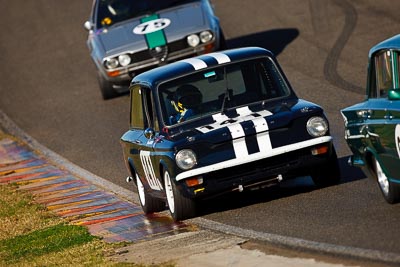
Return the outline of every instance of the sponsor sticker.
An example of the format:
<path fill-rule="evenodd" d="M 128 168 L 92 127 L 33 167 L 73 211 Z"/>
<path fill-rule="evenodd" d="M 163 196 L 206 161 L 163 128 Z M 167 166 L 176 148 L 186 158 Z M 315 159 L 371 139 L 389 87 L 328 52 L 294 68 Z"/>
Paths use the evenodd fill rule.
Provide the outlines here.
<path fill-rule="evenodd" d="M 150 49 L 157 47 L 166 45 L 167 42 L 165 36 L 163 29 L 167 28 L 171 23 L 170 19 L 165 18 L 161 18 L 156 14 L 141 19 L 141 24 L 137 25 L 133 30 L 133 34 L 144 35 L 147 43 Z"/>
<path fill-rule="evenodd" d="M 133 32 L 136 34 L 147 34 L 155 32 L 163 29 L 169 26 L 171 22 L 169 19 L 165 18 L 161 18 L 157 19 L 145 22 L 138 25 L 134 28 Z"/>

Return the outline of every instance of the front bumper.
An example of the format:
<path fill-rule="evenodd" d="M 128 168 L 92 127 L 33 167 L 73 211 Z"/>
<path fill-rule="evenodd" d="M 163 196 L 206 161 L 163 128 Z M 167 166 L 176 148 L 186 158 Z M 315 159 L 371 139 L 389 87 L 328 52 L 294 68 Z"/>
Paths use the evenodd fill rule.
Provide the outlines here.
<path fill-rule="evenodd" d="M 234 191 L 240 191 L 254 187 L 261 188 L 277 184 L 283 179 L 288 179 L 303 176 L 310 175 L 312 169 L 324 166 L 332 156 L 333 146 L 332 141 L 324 144 L 308 147 L 256 161 L 196 176 L 203 178 L 203 183 L 194 187 L 187 186 L 185 179 L 178 182 L 178 185 L 184 195 L 190 198 L 208 198 Z M 320 155 L 312 155 L 312 149 L 320 145 L 329 147 L 328 152 Z"/>
<path fill-rule="evenodd" d="M 215 51 L 217 49 L 215 41 L 210 43 L 197 46 L 199 47 L 193 48 L 192 47 L 181 49 L 179 48 L 180 44 L 170 44 L 166 46 L 159 49 L 163 49 L 158 53 L 153 50 L 145 50 L 138 52 L 134 54 L 135 63 L 123 68 L 119 68 L 112 70 L 108 70 L 102 69 L 102 73 L 105 79 L 110 82 L 114 84 L 122 85 L 130 82 L 132 78 L 141 73 L 161 65 L 187 58 L 211 52 Z"/>

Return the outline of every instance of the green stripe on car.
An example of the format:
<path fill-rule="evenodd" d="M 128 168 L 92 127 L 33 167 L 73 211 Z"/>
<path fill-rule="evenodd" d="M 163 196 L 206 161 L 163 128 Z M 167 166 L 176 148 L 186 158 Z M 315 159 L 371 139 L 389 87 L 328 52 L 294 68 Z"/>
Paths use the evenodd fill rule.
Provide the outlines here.
<path fill-rule="evenodd" d="M 147 44 L 150 49 L 157 47 L 166 45 L 167 42 L 166 41 L 165 35 L 163 30 L 159 30 L 154 32 L 146 34 L 145 36 Z M 155 20 L 159 18 L 159 15 L 155 14 L 154 15 L 148 16 L 144 18 L 141 19 L 141 23 L 144 23 L 150 21 Z"/>

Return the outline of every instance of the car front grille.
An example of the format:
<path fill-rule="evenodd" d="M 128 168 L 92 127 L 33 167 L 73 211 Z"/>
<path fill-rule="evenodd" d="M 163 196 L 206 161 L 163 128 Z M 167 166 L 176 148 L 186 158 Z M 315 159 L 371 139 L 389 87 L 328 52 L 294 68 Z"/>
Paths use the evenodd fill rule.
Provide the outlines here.
<path fill-rule="evenodd" d="M 253 162 L 213 172 L 206 175 L 205 178 L 212 180 L 217 184 L 231 183 L 235 184 L 236 182 L 241 183 L 251 182 L 251 181 L 281 174 L 285 174 L 291 171 L 301 167 L 308 162 L 312 162 L 313 157 L 310 152 L 309 148 L 295 151 Z"/>
<path fill-rule="evenodd" d="M 137 52 L 132 55 L 133 62 L 138 62 L 153 59 L 158 59 L 162 57 L 166 57 L 169 55 L 167 54 L 178 52 L 185 49 L 189 48 L 185 40 L 180 40 L 170 43 L 168 43 L 167 46 L 152 49 L 148 49 Z M 157 49 L 161 49 L 161 51 L 157 51 Z"/>

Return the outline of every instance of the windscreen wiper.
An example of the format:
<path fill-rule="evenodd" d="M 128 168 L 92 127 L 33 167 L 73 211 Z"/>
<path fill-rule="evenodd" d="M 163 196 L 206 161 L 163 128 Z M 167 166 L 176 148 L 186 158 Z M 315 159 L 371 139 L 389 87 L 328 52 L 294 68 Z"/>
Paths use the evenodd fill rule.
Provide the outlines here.
<path fill-rule="evenodd" d="M 224 72 L 225 88 L 226 86 L 224 95 L 223 100 L 223 101 L 221 109 L 221 114 L 224 114 L 225 112 L 225 108 L 226 100 L 231 101 L 230 96 L 228 84 L 227 74 L 226 67 L 224 68 Z"/>

